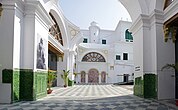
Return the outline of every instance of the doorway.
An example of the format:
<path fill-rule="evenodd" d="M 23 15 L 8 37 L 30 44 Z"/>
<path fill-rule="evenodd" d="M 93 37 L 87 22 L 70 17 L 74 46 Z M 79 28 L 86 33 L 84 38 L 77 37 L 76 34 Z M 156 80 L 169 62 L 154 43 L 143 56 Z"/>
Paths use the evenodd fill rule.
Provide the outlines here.
<path fill-rule="evenodd" d="M 88 75 L 88 83 L 99 83 L 99 74 L 98 70 L 94 69 L 90 69 Z"/>

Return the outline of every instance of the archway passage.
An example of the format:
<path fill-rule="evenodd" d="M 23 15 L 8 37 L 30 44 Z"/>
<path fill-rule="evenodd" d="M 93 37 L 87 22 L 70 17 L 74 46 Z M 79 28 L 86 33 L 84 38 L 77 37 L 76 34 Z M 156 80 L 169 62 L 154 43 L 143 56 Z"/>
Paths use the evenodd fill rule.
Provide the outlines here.
<path fill-rule="evenodd" d="M 95 69 L 90 69 L 88 75 L 88 83 L 99 83 L 99 74 L 97 70 Z"/>
<path fill-rule="evenodd" d="M 106 72 L 102 72 L 101 75 L 101 83 L 106 83 Z"/>

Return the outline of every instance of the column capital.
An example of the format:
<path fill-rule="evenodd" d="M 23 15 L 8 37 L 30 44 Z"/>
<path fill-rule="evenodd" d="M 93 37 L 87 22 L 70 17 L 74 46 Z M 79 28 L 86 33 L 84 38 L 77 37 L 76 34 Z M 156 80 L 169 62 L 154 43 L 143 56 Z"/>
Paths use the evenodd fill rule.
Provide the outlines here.
<path fill-rule="evenodd" d="M 157 9 L 153 10 L 150 14 L 146 15 L 148 14 L 140 14 L 140 15 L 135 21 L 130 28 L 130 31 L 134 34 L 135 32 L 136 34 L 138 30 L 142 27 L 146 28 L 150 28 L 152 24 L 156 23 L 157 24 L 163 24 L 164 20 L 164 12 L 159 10 L 155 10 Z"/>

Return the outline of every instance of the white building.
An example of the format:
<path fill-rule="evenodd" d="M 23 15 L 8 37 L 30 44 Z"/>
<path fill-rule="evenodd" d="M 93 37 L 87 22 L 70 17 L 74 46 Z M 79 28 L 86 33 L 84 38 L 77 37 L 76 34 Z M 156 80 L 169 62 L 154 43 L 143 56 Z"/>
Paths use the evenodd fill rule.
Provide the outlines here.
<path fill-rule="evenodd" d="M 58 73 L 57 86 L 62 86 L 63 82 L 60 76 L 62 74 L 62 70 L 70 70 L 69 79 L 74 80 L 73 69 L 75 72 L 75 61 L 76 49 L 82 40 L 82 36 L 79 28 L 70 22 L 64 17 L 57 0 L 0 0 L 0 64 L 2 65 L 0 68 L 0 103 L 8 103 L 20 100 L 36 100 L 36 99 L 46 95 L 46 76 L 48 69 L 57 70 Z M 116 48 L 116 45 L 128 45 L 133 43 L 131 42 L 124 42 L 123 36 L 117 38 L 115 42 L 105 36 L 113 37 L 116 35 L 121 35 L 125 30 L 119 29 L 120 25 L 115 31 L 108 31 L 102 32 L 94 22 L 91 28 L 92 33 L 89 33 L 84 36 L 90 43 L 81 44 L 77 50 L 80 54 L 77 60 L 80 65 L 76 69 L 80 74 L 83 70 L 86 74 L 86 81 L 88 81 L 87 73 L 92 69 L 99 74 L 96 82 L 104 82 L 109 83 L 121 81 L 119 77 L 113 78 L 117 74 L 127 74 L 124 69 L 120 70 L 119 68 L 128 67 L 132 62 L 132 57 L 133 57 L 134 67 L 134 78 L 136 81 L 134 89 L 135 94 L 140 96 L 161 99 L 178 99 L 178 73 L 173 70 L 161 71 L 161 68 L 168 63 L 173 64 L 178 61 L 178 39 L 177 29 L 178 25 L 178 0 L 119 0 L 127 10 L 131 16 L 132 22 L 131 26 L 129 30 L 132 34 L 134 39 L 133 46 L 133 56 L 130 50 L 126 51 L 121 50 L 122 48 Z M 86 67 L 81 67 L 80 63 L 88 63 L 86 62 L 81 62 L 85 55 L 91 52 L 96 52 L 101 56 L 101 61 L 103 61 L 100 66 L 89 65 L 90 68 Z M 128 52 L 128 61 L 122 61 L 124 52 Z M 106 79 L 101 81 L 101 73 L 106 74 Z M 116 55 L 120 56 L 121 61 L 116 61 Z M 114 42 L 114 44 L 108 45 L 109 42 Z M 101 45 L 102 39 L 105 44 Z M 141 83 L 143 79 L 145 84 Z M 97 59 L 89 59 L 93 61 Z M 81 79 L 77 78 L 79 82 Z M 151 78 L 153 80 L 146 80 Z M 28 91 L 28 98 L 26 95 Z M 112 36 L 111 33 L 115 33 Z M 8 76 L 9 72 L 11 76 Z M 24 84 L 26 88 L 24 90 Z"/>
<path fill-rule="evenodd" d="M 63 15 L 62 11 L 58 5 L 58 1 L 56 0 L 0 0 L 0 52 L 0 64 L 2 65 L 0 68 L 0 103 L 7 103 L 14 102 L 20 100 L 36 100 L 36 99 L 46 95 L 46 90 L 47 76 L 48 70 L 52 70 L 57 71 L 57 81 L 55 85 L 59 86 L 63 86 L 64 82 L 60 75 L 63 74 L 63 70 L 70 70 L 69 79 L 73 80 L 73 76 L 74 52 L 77 44 L 81 42 L 82 40 L 80 33 L 80 29 L 67 20 Z M 8 75 L 12 76 L 11 80 L 6 80 L 10 78 Z M 6 71 L 7 68 L 10 72 Z M 27 97 L 25 93 L 29 95 Z M 22 87 L 26 86 L 25 89 Z"/>
<path fill-rule="evenodd" d="M 78 74 L 76 78 L 76 82 L 79 83 L 113 83 L 124 82 L 133 81 L 133 72 L 134 68 L 133 63 L 133 39 L 131 33 L 130 34 L 128 30 L 131 26 L 131 22 L 125 21 L 120 21 L 118 25 L 114 31 L 108 30 L 103 30 L 98 26 L 96 22 L 92 22 L 90 25 L 89 30 L 81 30 L 82 35 L 84 40 L 83 39 L 83 43 L 80 43 L 77 49 L 76 64 L 76 71 Z"/>

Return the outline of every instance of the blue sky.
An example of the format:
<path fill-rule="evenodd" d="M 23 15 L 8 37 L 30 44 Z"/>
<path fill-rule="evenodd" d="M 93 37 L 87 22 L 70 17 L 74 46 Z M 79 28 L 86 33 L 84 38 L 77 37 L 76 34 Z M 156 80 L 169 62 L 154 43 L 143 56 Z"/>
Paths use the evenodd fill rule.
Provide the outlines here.
<path fill-rule="evenodd" d="M 101 29 L 103 29 L 114 30 L 116 27 L 120 19 L 125 20 L 131 21 L 130 15 L 128 13 L 124 6 L 117 0 L 59 0 L 59 4 L 61 7 L 66 18 L 74 24 L 82 29 L 88 29 L 89 26 L 92 21 L 93 21 L 97 22 Z"/>

